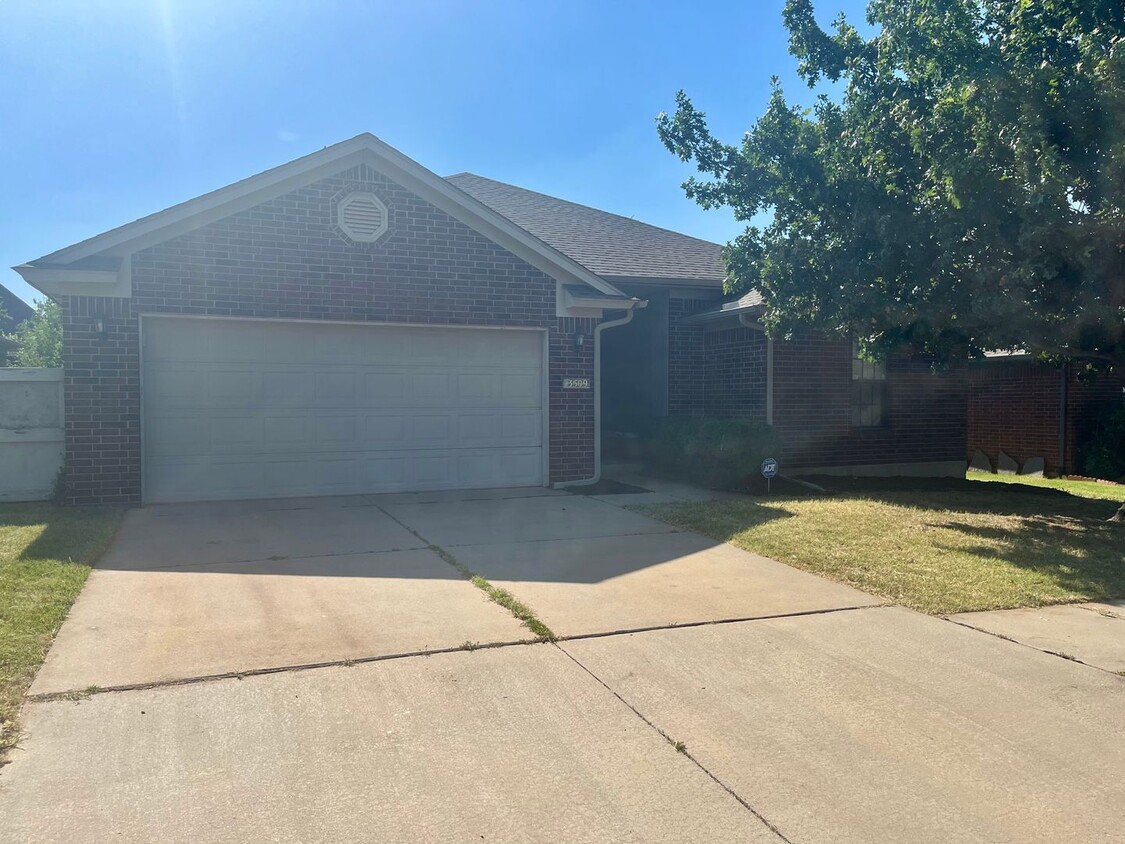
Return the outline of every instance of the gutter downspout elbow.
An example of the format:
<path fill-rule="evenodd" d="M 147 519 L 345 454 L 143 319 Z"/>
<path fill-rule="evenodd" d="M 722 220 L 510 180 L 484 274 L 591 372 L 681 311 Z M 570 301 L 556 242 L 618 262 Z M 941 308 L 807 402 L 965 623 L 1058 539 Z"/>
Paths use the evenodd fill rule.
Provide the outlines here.
<path fill-rule="evenodd" d="M 590 486 L 598 483 L 601 479 L 602 470 L 601 457 L 602 446 L 601 425 L 601 335 L 604 330 L 628 324 L 632 321 L 637 307 L 645 307 L 648 301 L 638 303 L 627 311 L 624 317 L 599 323 L 594 329 L 593 339 L 594 343 L 594 353 L 593 368 L 595 381 L 593 422 L 594 428 L 594 474 L 588 478 L 575 481 L 562 482 L 554 486 L 560 488 Z"/>
<path fill-rule="evenodd" d="M 767 335 L 766 356 L 766 381 L 765 414 L 766 424 L 772 427 L 774 423 L 773 417 L 774 399 L 774 340 Z M 749 328 L 765 333 L 765 329 L 760 323 L 751 320 L 748 314 L 738 314 L 740 324 Z"/>

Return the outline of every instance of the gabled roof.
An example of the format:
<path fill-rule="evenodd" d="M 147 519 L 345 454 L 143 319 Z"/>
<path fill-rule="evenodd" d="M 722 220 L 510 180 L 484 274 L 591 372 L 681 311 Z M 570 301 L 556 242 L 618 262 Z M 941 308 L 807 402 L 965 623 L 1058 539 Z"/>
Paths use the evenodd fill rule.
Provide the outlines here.
<path fill-rule="evenodd" d="M 33 315 L 34 309 L 4 286 L 0 284 L 0 332 L 8 332 Z"/>
<path fill-rule="evenodd" d="M 725 274 L 720 245 L 647 224 L 636 220 L 468 173 L 446 177 L 449 182 L 572 259 L 603 277 L 697 280 L 720 285 Z"/>
<path fill-rule="evenodd" d="M 702 311 L 687 317 L 682 321 L 688 323 L 707 323 L 742 314 L 751 314 L 764 310 L 764 300 L 760 292 L 756 290 L 751 290 L 739 298 L 723 302 L 717 307 Z"/>
<path fill-rule="evenodd" d="M 76 292 L 74 286 L 89 282 L 108 287 L 118 275 L 120 288 L 127 288 L 128 261 L 121 259 L 138 250 L 169 239 L 364 162 L 564 284 L 579 283 L 628 304 L 635 302 L 587 267 L 547 243 L 367 132 L 280 166 L 119 227 L 15 268 L 26 280 L 49 294 L 62 291 Z M 116 259 L 120 270 L 100 268 Z"/>

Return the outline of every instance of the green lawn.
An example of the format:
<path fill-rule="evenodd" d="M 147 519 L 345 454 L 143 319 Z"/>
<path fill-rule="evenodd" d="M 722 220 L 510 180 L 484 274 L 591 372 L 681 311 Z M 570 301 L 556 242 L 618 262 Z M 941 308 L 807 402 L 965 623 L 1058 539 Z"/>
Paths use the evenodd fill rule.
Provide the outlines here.
<path fill-rule="evenodd" d="M 928 613 L 939 614 L 1125 596 L 1125 526 L 1107 522 L 1121 501 L 1122 488 L 1081 481 L 1081 488 L 1050 488 L 1054 482 L 973 475 L 970 480 L 897 483 L 846 482 L 830 496 L 782 496 L 642 507 L 643 512 L 677 526 L 696 531 Z"/>
<path fill-rule="evenodd" d="M 974 481 L 1026 485 L 1063 491 L 1076 496 L 1125 502 L 1125 484 L 1100 483 L 1092 480 L 1049 479 L 1016 475 L 995 475 L 982 472 L 970 472 L 966 478 Z"/>
<path fill-rule="evenodd" d="M 18 737 L 16 718 L 23 695 L 42 661 L 58 629 L 87 578 L 91 565 L 109 544 L 120 522 L 122 511 L 117 508 L 60 508 L 48 503 L 0 505 L 0 752 L 14 743 Z"/>

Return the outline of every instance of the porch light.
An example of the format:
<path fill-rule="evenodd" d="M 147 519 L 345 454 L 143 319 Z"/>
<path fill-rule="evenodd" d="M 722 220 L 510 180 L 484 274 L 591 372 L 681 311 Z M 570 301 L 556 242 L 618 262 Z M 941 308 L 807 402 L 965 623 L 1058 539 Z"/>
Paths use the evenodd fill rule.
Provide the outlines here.
<path fill-rule="evenodd" d="M 574 349 L 576 353 L 580 353 L 585 344 L 586 338 L 585 334 L 581 332 L 576 332 L 574 336 Z"/>

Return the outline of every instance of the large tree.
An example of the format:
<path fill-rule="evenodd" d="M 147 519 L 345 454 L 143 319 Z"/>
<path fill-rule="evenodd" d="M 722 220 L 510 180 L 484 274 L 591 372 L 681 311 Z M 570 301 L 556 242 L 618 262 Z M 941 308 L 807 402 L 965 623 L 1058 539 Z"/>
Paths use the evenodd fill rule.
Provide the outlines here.
<path fill-rule="evenodd" d="M 1125 15 L 1121 0 L 872 0 L 868 7 L 868 38 L 841 17 L 828 32 L 816 23 L 811 0 L 789 0 L 783 14 L 799 73 L 811 88 L 825 90 L 810 110 L 790 104 L 776 81 L 767 109 L 738 145 L 723 143 L 709 132 L 704 114 L 680 91 L 675 113 L 658 117 L 659 137 L 671 152 L 696 164 L 703 176 L 684 183 L 687 195 L 706 207 L 730 206 L 739 220 L 769 219 L 763 226 L 751 226 L 726 248 L 729 291 L 761 290 L 768 307 L 765 323 L 774 336 L 785 336 L 802 324 L 835 334 L 857 336 L 874 353 L 908 342 L 948 364 L 994 349 L 1022 348 L 1093 373 L 1125 365 Z"/>
<path fill-rule="evenodd" d="M 17 327 L 15 332 L 9 336 L 16 344 L 15 350 L 11 355 L 12 365 L 20 367 L 62 367 L 62 326 L 61 311 L 58 303 L 45 298 L 36 301 L 34 314 Z"/>

